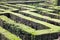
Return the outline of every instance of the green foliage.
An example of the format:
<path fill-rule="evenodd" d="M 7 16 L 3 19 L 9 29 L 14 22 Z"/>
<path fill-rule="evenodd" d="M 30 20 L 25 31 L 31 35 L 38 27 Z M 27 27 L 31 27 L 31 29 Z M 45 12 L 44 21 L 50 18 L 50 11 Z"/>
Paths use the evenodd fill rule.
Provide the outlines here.
<path fill-rule="evenodd" d="M 21 40 L 21 38 L 20 38 L 6 30 L 0 26 L 0 34 L 4 35 L 8 40 Z M 4 38 L 3 37 L 3 39 L 4 39 Z"/>
<path fill-rule="evenodd" d="M 5 16 L 0 16 L 0 20 L 1 18 L 4 22 L 5 27 L 7 28 L 9 28 L 7 29 L 12 28 L 12 32 L 13 31 L 15 31 L 19 33 L 20 31 L 19 30 L 25 31 L 25 32 L 33 34 L 33 33 L 35 30 L 21 23 L 20 24 L 15 22 L 16 21 L 14 21 L 10 19 Z M 7 26 L 8 27 L 6 27 L 6 26 Z M 11 30 L 11 29 L 10 29 L 10 30 Z"/>
<path fill-rule="evenodd" d="M 3 4 L 2 8 L 0 7 L 0 14 L 3 14 L 2 16 L 0 15 L 0 20 L 3 24 L 2 24 L 3 26 L 2 27 L 4 27 L 6 29 L 14 33 L 14 34 L 17 34 L 18 36 L 20 35 L 18 35 L 20 32 L 23 32 L 25 36 L 25 32 L 26 34 L 31 34 L 31 36 L 38 36 L 38 35 L 49 34 L 51 33 L 52 34 L 52 33 L 57 33 L 57 32 L 60 32 L 60 26 L 57 26 L 57 24 L 55 25 L 55 24 L 49 23 L 49 21 L 55 22 L 54 23 L 60 23 L 60 20 L 59 20 L 60 18 L 58 19 L 58 17 L 60 17 L 58 14 L 55 14 L 55 13 L 51 13 L 55 11 L 54 9 L 60 10 L 59 8 L 60 8 L 60 7 L 56 6 L 55 8 L 54 6 L 51 6 L 51 9 L 43 8 L 42 7 L 37 7 L 35 5 L 33 6 L 32 5 L 26 5 L 26 4 L 16 4 L 16 5 L 12 5 L 12 4 Z M 30 21 L 30 22 L 35 22 L 32 24 L 33 25 L 34 23 L 41 24 L 41 25 L 44 25 L 45 27 L 49 27 L 49 29 L 37 30 L 31 27 L 26 25 L 24 23 L 21 23 L 21 21 L 19 20 L 17 23 L 16 20 L 20 19 L 21 18 Z M 28 15 L 26 16 L 26 15 L 24 15 L 21 13 L 28 14 L 39 18 L 43 18 L 42 20 L 39 20 L 35 18 L 30 16 L 28 16 Z M 22 7 L 22 8 L 24 7 L 29 10 L 28 10 L 21 11 L 19 8 L 19 7 L 21 8 Z M 19 11 L 18 12 L 11 12 L 14 11 L 15 9 L 19 9 Z M 6 13 L 10 15 L 9 19 L 6 15 L 4 16 L 4 14 L 6 14 Z M 33 12 L 34 11 L 36 10 L 37 11 L 38 11 L 37 13 Z M 6 37 L 8 38 L 7 36 L 9 35 L 9 33 L 7 33 L 8 34 Z M 9 8 L 5 10 L 4 8 Z M 45 21 L 43 19 L 46 19 L 47 21 Z M 50 15 L 52 15 L 53 17 L 51 18 L 51 16 Z M 40 11 L 43 13 L 40 13 Z M 45 14 L 45 15 L 42 15 L 42 14 Z M 48 15 L 47 17 L 46 15 Z M 0 30 L 2 30 L 2 28 Z M 16 19 L 16 20 L 13 19 Z M 3 34 L 6 35 L 6 34 Z M 11 37 L 11 36 L 8 36 Z M 49 14 L 51 14 L 49 15 Z M 12 17 L 12 16 L 14 16 Z M 18 22 L 20 22 L 18 23 Z M 3 33 L 1 32 L 1 33 Z M 13 37 L 13 38 L 15 38 Z M 53 10 L 52 9 L 53 9 Z M 32 12 L 31 11 L 32 11 Z M 39 13 L 38 12 L 39 12 Z M 12 16 L 11 15 L 12 15 Z M 57 17 L 57 18 L 56 18 Z M 47 22 L 48 21 L 48 22 Z M 40 26 L 39 26 L 40 27 Z M 4 31 L 3 31 L 4 32 Z M 33 38 L 32 39 L 33 39 Z"/>

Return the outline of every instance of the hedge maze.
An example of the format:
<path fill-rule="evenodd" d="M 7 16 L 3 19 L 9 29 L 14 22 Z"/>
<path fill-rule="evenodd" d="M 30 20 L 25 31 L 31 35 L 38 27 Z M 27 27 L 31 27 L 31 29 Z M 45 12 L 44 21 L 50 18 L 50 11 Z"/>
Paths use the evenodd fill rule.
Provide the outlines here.
<path fill-rule="evenodd" d="M 22 4 L 12 4 L 4 3 L 0 3 L 0 40 L 52 40 L 57 39 L 60 35 L 60 13 L 59 15 L 60 11 L 60 6 L 54 6 L 56 7 L 52 6 L 47 6 L 49 7 L 45 8 L 44 5 L 42 6 L 41 7 L 39 3 L 39 6 L 34 6 L 36 5 L 32 6 L 34 5 Z"/>

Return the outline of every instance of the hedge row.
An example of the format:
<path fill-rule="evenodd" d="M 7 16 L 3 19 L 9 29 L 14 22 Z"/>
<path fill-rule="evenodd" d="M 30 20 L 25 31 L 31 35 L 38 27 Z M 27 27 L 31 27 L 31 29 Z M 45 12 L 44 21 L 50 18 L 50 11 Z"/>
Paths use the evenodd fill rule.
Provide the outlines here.
<path fill-rule="evenodd" d="M 24 9 L 28 10 L 26 9 L 29 9 L 34 12 L 36 11 L 37 12 L 43 15 L 50 16 L 50 17 L 59 19 L 60 18 L 57 14 L 53 13 L 45 12 L 47 11 L 42 11 L 42 13 L 40 13 L 41 11 L 40 12 L 37 10 L 30 8 L 32 9 L 25 7 L 21 7 L 22 6 L 22 4 L 18 4 L 21 5 L 21 6 L 18 6 L 10 4 L 6 4 L 6 6 L 14 7 L 15 9 L 15 7 L 18 8 L 20 7 L 22 8 L 19 8 L 23 10 Z M 25 5 L 23 5 L 23 6 L 24 6 Z M 15 11 L 14 10 L 14 12 L 15 12 Z"/>
<path fill-rule="evenodd" d="M 4 27 L 2 28 L 4 28 L 17 35 L 18 36 L 19 36 L 23 39 L 25 36 L 25 40 L 29 40 L 28 39 L 30 40 L 31 39 L 31 35 L 30 34 L 34 35 L 35 29 L 32 29 L 32 28 L 21 23 L 20 24 L 15 22 L 16 21 L 14 21 L 10 19 L 5 16 L 0 16 L 0 21 L 1 21 L 0 25 Z"/>
<path fill-rule="evenodd" d="M 53 19 L 49 17 L 40 15 L 40 14 L 32 12 L 26 11 L 21 11 L 20 14 L 26 15 L 26 16 L 34 18 L 40 20 L 51 23 L 51 21 L 53 25 L 54 23 L 59 25 L 60 23 L 59 22 L 60 20 L 56 19 Z"/>
<path fill-rule="evenodd" d="M 23 9 L 31 11 L 36 11 L 36 9 L 29 8 L 27 7 L 15 5 L 10 4 L 6 4 L 5 6 L 12 7 L 16 8 L 20 10 L 25 10 Z"/>
<path fill-rule="evenodd" d="M 56 10 L 45 9 L 47 8 L 37 7 L 33 6 L 24 4 L 18 4 L 14 5 L 10 4 L 6 4 L 6 6 L 11 6 L 22 7 L 26 7 L 36 9 L 42 11 L 53 12 Z"/>
<path fill-rule="evenodd" d="M 16 15 L 16 16 L 30 21 L 32 21 L 36 23 L 38 23 L 42 25 L 45 25 L 45 26 L 50 27 L 49 25 L 51 25 L 51 28 L 54 28 L 55 26 L 46 22 L 44 22 L 30 17 L 28 17 L 21 14 L 17 14 L 17 13 L 10 12 L 12 15 Z M 23 16 L 23 17 L 22 16 Z M 47 25 L 48 24 L 48 25 Z M 52 27 L 53 26 L 53 27 Z M 57 26 L 56 27 L 57 27 Z"/>
<path fill-rule="evenodd" d="M 60 10 L 60 6 L 53 6 L 48 8 L 51 9 L 56 10 L 56 11 L 59 15 Z"/>
<path fill-rule="evenodd" d="M 15 4 L 17 5 L 9 4 L 2 4 L 3 7 L 1 7 L 7 9 L 8 8 L 10 10 L 14 10 L 14 12 L 17 11 L 17 13 L 20 9 L 20 11 L 23 10 L 36 11 L 43 12 L 44 14 L 44 10 L 46 12 L 52 12 L 56 13 L 60 11 L 58 11 L 59 9 L 58 10 L 57 5 L 54 9 L 53 6 L 48 8 L 36 7 L 31 5 L 21 4 Z M 56 12 L 56 10 L 57 10 L 57 11 Z"/>
<path fill-rule="evenodd" d="M 17 4 L 17 6 L 22 6 L 32 8 L 43 11 L 52 12 L 56 11 L 54 10 L 52 10 L 40 7 L 37 7 L 29 5 L 21 4 Z"/>
<path fill-rule="evenodd" d="M 32 18 L 21 15 L 22 14 L 12 13 L 10 14 L 15 15 L 21 17 L 28 20 L 32 21 L 37 23 L 38 22 L 37 20 L 33 21 L 35 19 L 31 20 L 30 19 L 32 19 Z M 50 24 L 48 22 L 48 26 L 47 25 L 46 21 L 45 23 L 44 21 L 45 25 L 44 23 L 45 26 L 49 27 L 50 27 L 49 24 L 50 26 L 51 25 L 51 27 L 51 28 L 55 29 L 53 28 L 60 28 L 57 26 L 55 26 L 51 24 Z M 43 23 L 42 20 L 41 22 Z M 26 18 L 30 18 L 28 19 Z M 24 17 L 22 17 L 22 16 L 23 16 Z M 37 22 L 36 22 L 36 21 L 37 21 Z"/>
<path fill-rule="evenodd" d="M 52 13 L 44 11 L 40 12 L 42 13 L 36 12 L 42 15 L 52 17 L 50 18 L 60 19 L 60 17 L 58 13 Z"/>
<path fill-rule="evenodd" d="M 22 38 L 22 40 L 40 40 L 41 39 L 41 40 L 48 40 L 48 39 L 53 40 L 53 38 L 57 38 L 58 35 L 60 31 L 60 27 L 56 25 L 53 25 L 53 24 L 49 23 L 50 20 L 52 22 L 57 24 L 58 23 L 59 24 L 59 19 L 54 19 L 56 17 L 58 18 L 60 16 L 56 14 L 50 13 L 47 11 L 48 13 L 46 13 L 46 11 L 43 13 L 48 15 L 51 14 L 51 15 L 53 14 L 54 15 L 55 15 L 52 19 L 51 17 L 47 16 L 46 15 L 44 16 L 42 15 L 42 13 L 41 14 L 39 13 L 39 14 L 38 13 L 30 12 L 29 11 L 20 11 L 20 13 L 17 13 L 17 12 L 12 12 L 8 10 L 4 10 L 4 12 L 0 12 L 0 21 L 2 22 L 0 24 L 2 27 L 17 35 L 17 36 L 20 36 Z M 1 14 L 6 16 L 1 16 Z M 20 4 L 18 4 L 20 6 Z M 39 20 L 38 18 L 40 18 Z M 47 23 L 47 21 L 49 22 Z M 42 28 L 41 30 L 40 28 Z M 37 30 L 36 30 L 37 27 Z M 47 20 L 45 21 L 45 20 Z M 29 23 L 31 23 L 29 24 Z M 42 32 L 42 31 L 44 31 Z M 25 4 L 24 4 L 25 5 Z M 22 5 L 23 6 L 23 5 Z M 18 7 L 17 7 L 18 8 Z M 49 14 L 48 13 L 49 13 Z M 42 19 L 41 19 L 42 18 Z M 38 28 L 39 28 L 39 29 Z M 24 38 L 25 37 L 25 38 Z M 47 37 L 47 38 L 46 38 Z"/>
<path fill-rule="evenodd" d="M 26 38 L 26 35 L 28 35 L 27 40 L 28 38 L 29 36 L 29 38 L 32 37 L 27 34 L 33 34 L 31 35 L 38 36 L 39 35 L 46 34 L 59 32 L 60 28 L 60 27 L 55 27 L 57 28 L 50 29 L 38 30 L 33 29 L 28 26 L 25 25 L 21 23 L 19 24 L 10 19 L 5 16 L 0 16 L 0 20 L 2 24 L 2 25 L 0 23 L 1 27 L 3 25 L 3 27 L 15 33 L 16 33 L 16 35 L 20 35 L 21 33 L 22 30 L 22 36 L 24 34 Z M 33 40 L 35 38 L 32 36 Z M 40 38 L 41 36 L 38 37 Z M 43 32 L 42 33 L 42 31 L 43 31 Z M 56 36 L 55 35 L 55 37 L 56 37 Z M 19 33 L 20 33 L 20 34 L 19 34 Z"/>
<path fill-rule="evenodd" d="M 31 10 L 34 11 L 32 10 L 36 11 L 36 9 L 41 11 L 52 12 L 56 12 L 56 9 L 58 13 L 59 8 L 58 10 L 59 6 L 55 6 L 57 7 L 53 6 L 49 7 L 49 9 L 45 8 L 32 6 L 32 5 L 20 4 L 12 5 L 14 4 L 1 4 L 9 7 L 10 7 L 15 10 L 16 9 L 23 8 L 21 9 L 27 9 L 28 8 L 31 12 Z M 24 7 L 25 7 L 26 8 L 24 8 Z M 34 9 L 33 10 L 33 8 L 34 8 Z M 54 11 L 54 9 L 55 9 L 55 10 Z"/>
<path fill-rule="evenodd" d="M 2 35 L 0 36 L 2 39 L 0 39 L 1 40 L 3 39 L 3 40 L 23 40 L 17 36 L 11 33 L 0 26 L 0 34 Z M 5 36 L 3 37 L 3 36 Z M 4 38 L 4 37 L 6 37 Z"/>
<path fill-rule="evenodd" d="M 53 24 L 50 24 L 46 22 L 41 21 L 40 23 L 40 20 L 37 20 L 33 18 L 27 17 L 23 15 L 11 12 L 9 12 L 13 15 L 15 15 L 24 19 L 26 19 L 32 21 L 36 23 L 38 23 L 46 26 L 48 25 L 45 25 L 47 23 L 47 24 L 51 25 Z M 44 23 L 46 23 L 44 25 L 43 23 Z M 23 16 L 23 17 L 22 18 L 22 16 Z M 30 19 L 28 19 L 28 18 L 29 18 Z M 32 19 L 34 20 L 31 20 Z M 37 21 L 38 22 L 36 22 L 36 21 Z M 42 22 L 42 23 L 41 23 L 41 22 Z"/>
<path fill-rule="evenodd" d="M 1 5 L 0 8 L 7 10 L 14 11 L 14 10 L 18 10 L 18 9 L 10 7 L 3 5 Z"/>

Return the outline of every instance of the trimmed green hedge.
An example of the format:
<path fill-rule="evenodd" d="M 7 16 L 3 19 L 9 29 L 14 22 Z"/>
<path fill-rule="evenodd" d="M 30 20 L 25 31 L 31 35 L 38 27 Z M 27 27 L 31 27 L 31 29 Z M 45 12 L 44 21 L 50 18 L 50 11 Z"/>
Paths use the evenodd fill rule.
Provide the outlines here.
<path fill-rule="evenodd" d="M 46 16 L 57 19 L 60 19 L 59 13 L 52 13 L 44 11 L 41 12 L 37 11 L 30 11 L 32 12 L 40 14 L 44 16 Z M 56 12 L 56 11 L 55 10 L 55 12 Z"/>
<path fill-rule="evenodd" d="M 27 20 L 32 21 L 36 23 L 38 23 L 46 26 L 51 28 L 55 28 L 60 26 L 56 26 L 49 23 L 38 20 L 35 19 L 30 17 L 24 16 L 24 15 L 11 12 L 9 12 L 13 15 L 17 15 L 15 16 L 20 17 Z M 47 26 L 47 24 L 48 24 L 48 25 Z M 49 25 L 50 25 L 50 26 L 49 27 Z M 52 26 L 53 26 L 54 27 L 52 27 Z"/>
<path fill-rule="evenodd" d="M 53 6 L 48 8 L 51 8 L 49 9 L 60 10 L 60 6 Z"/>
<path fill-rule="evenodd" d="M 36 11 L 36 9 L 34 9 L 22 6 L 21 4 L 21 6 L 9 4 L 7 4 L 4 6 L 13 7 L 18 9 L 22 9 L 20 10 L 25 9 L 26 9 L 30 11 Z"/>
<path fill-rule="evenodd" d="M 17 6 L 22 6 L 31 8 L 36 9 L 42 11 L 52 12 L 56 10 L 52 10 L 40 7 L 37 7 L 29 5 L 21 4 L 17 4 Z"/>
<path fill-rule="evenodd" d="M 58 19 L 54 19 L 53 17 L 53 19 L 49 17 L 45 16 L 43 16 L 40 14 L 32 12 L 26 11 L 21 11 L 20 13 L 24 14 L 22 13 L 27 14 L 29 14 L 33 16 L 45 19 L 47 22 L 49 21 L 60 24 L 59 22 L 60 20 Z"/>
<path fill-rule="evenodd" d="M 19 31 L 20 28 L 22 30 L 24 31 L 31 34 L 34 35 L 34 36 L 43 35 L 44 34 L 56 33 L 56 32 L 60 32 L 60 27 L 57 27 L 52 29 L 46 29 L 46 30 L 45 29 L 44 30 L 35 30 L 27 26 L 25 26 L 24 24 L 21 24 L 21 23 L 20 24 L 16 23 L 5 16 L 0 16 L 0 19 L 4 21 L 4 26 L 8 26 L 6 28 L 10 28 L 11 27 L 12 29 L 10 29 L 11 30 L 13 31 L 13 30 L 17 30 L 14 32 L 19 33 L 20 31 Z M 9 29 L 8 29 L 9 30 Z M 43 31 L 43 32 L 42 32 Z"/>
<path fill-rule="evenodd" d="M 60 32 L 60 26 L 57 26 L 43 21 L 44 21 L 38 20 L 32 17 L 28 17 L 19 13 L 16 13 L 16 12 L 12 12 L 10 10 L 1 10 L 0 14 L 3 14 L 2 16 L 0 15 L 0 21 L 1 22 L 0 25 L 4 28 L 17 35 L 17 36 L 22 36 L 20 34 L 22 34 L 23 36 L 26 36 L 26 38 L 30 39 L 27 36 L 30 36 L 31 39 L 34 40 L 34 36 L 35 38 L 39 38 L 35 36 L 38 36 L 41 37 L 41 35 L 45 35 L 46 34 L 49 35 L 54 33 L 59 33 Z M 19 19 L 22 18 L 22 19 L 25 19 L 32 22 L 35 22 L 32 24 L 37 23 L 45 26 L 50 28 L 50 29 L 42 29 L 42 30 L 36 30 L 36 29 L 31 28 L 30 26 L 28 26 L 20 22 L 19 20 L 18 22 L 15 21 Z M 43 19 L 50 20 L 50 21 L 53 21 L 58 23 L 60 23 L 59 21 L 60 21 L 59 19 L 54 19 L 54 18 L 51 18 L 47 16 L 43 16 L 41 14 L 35 13 L 34 12 L 29 12 L 29 10 L 28 11 L 21 11 L 22 13 L 24 13 L 24 14 L 29 14 L 29 15 L 32 15 L 32 16 L 39 17 L 39 18 L 43 18 Z M 59 15 L 56 14 L 50 13 L 52 11 L 48 9 L 45 9 L 45 8 L 41 8 L 42 11 L 49 12 L 45 14 L 57 15 L 55 17 L 57 16 L 58 17 Z M 19 6 L 27 6 L 28 10 L 30 8 L 31 9 L 32 8 L 32 9 L 36 9 L 36 7 L 34 6 L 25 5 L 25 4 L 22 5 L 22 4 L 19 4 L 16 7 L 19 8 Z M 6 6 L 3 5 L 4 7 L 11 8 L 13 9 L 13 7 L 15 7 L 14 5 L 12 5 L 13 7 L 8 7 L 8 5 L 9 5 L 11 6 L 10 4 L 7 4 Z M 8 17 L 6 15 L 4 16 L 4 14 L 6 14 L 6 13 L 9 14 L 11 18 Z M 40 8 L 40 7 L 37 7 L 38 10 L 40 10 L 40 9 L 38 9 L 38 8 Z M 4 11 L 3 13 L 2 11 Z M 16 19 L 16 20 L 13 19 Z M 55 11 L 53 10 L 53 11 Z M 28 35 L 26 36 L 26 35 Z M 44 9 L 44 10 L 43 9 Z M 47 10 L 48 10 L 48 11 Z M 11 16 L 12 15 L 12 16 Z M 13 17 L 12 17 L 13 16 Z M 17 19 L 16 18 L 17 18 Z M 18 22 L 19 22 L 19 23 Z"/>
<path fill-rule="evenodd" d="M 11 33 L 0 26 L 0 34 L 4 35 L 4 37 L 5 37 L 9 40 L 22 40 L 22 39 Z M 3 39 L 4 39 L 4 38 L 3 37 Z"/>
<path fill-rule="evenodd" d="M 49 14 L 47 15 L 51 17 L 53 16 L 53 18 L 59 18 L 59 16 L 57 14 L 53 13 L 45 12 L 47 11 L 41 11 L 43 12 L 39 14 L 45 14 L 43 15 L 47 14 L 45 15 Z M 6 6 L 13 7 L 20 8 L 18 7 L 24 6 L 28 6 L 30 5 L 20 4 L 13 5 L 11 4 L 6 4 Z M 25 9 L 29 9 L 31 11 L 38 11 L 36 9 L 32 9 L 32 8 L 25 7 Z M 51 14 L 52 16 L 49 15 Z M 21 6 L 18 6 L 19 5 Z M 24 10 L 24 7 L 23 8 Z"/>
<path fill-rule="evenodd" d="M 0 16 L 0 20 L 5 21 L 1 23 L 5 23 L 1 25 L 4 25 L 8 27 L 6 28 L 10 27 L 8 28 L 13 28 L 11 29 L 17 31 L 21 30 L 26 32 L 29 33 L 33 34 L 34 31 L 35 33 L 35 29 L 32 29 L 32 28 L 21 23 L 20 24 L 15 22 L 15 21 L 12 20 L 5 16 Z M 18 33 L 19 33 L 19 32 L 18 31 Z"/>
<path fill-rule="evenodd" d="M 32 18 L 34 18 L 26 17 L 27 16 L 21 15 L 21 14 L 17 14 L 17 13 L 9 12 L 9 11 L 6 12 L 11 13 L 12 15 L 15 15 L 19 17 L 24 18 L 24 19 L 30 20 L 30 21 L 33 21 L 33 22 L 39 23 L 48 27 L 51 27 L 51 28 L 56 28 L 57 26 L 50 24 L 49 23 L 41 21 Z M 33 20 L 30 19 L 33 19 Z M 48 26 L 51 25 L 51 26 Z M 46 23 L 44 24 L 44 23 Z M 23 16 L 23 17 L 22 16 Z M 48 24 L 48 25 L 47 24 Z M 52 27 L 53 26 L 53 27 Z"/>
<path fill-rule="evenodd" d="M 46 30 L 47 32 L 46 33 L 54 33 L 54 32 L 58 32 L 58 31 L 60 27 L 59 26 L 57 26 L 50 24 L 46 22 L 41 21 L 28 17 L 22 15 L 21 14 L 13 13 L 13 12 L 10 12 L 12 15 L 16 15 L 17 16 L 34 22 L 39 23 L 41 24 L 44 25 L 53 29 L 48 29 Z M 45 34 L 45 32 L 42 33 L 42 31 L 40 30 L 41 31 L 39 34 Z M 57 29 L 57 31 L 55 31 L 55 29 Z M 54 30 L 54 32 L 52 30 Z M 23 16 L 23 17 L 22 16 Z M 43 31 L 44 31 L 44 30 Z"/>
<path fill-rule="evenodd" d="M 16 30 L 20 29 L 28 33 L 30 33 L 34 35 L 38 35 L 50 33 L 59 32 L 60 28 L 60 27 L 47 23 L 43 24 L 46 25 L 48 25 L 46 26 L 52 28 L 50 29 L 38 30 L 37 31 L 25 25 L 20 23 L 21 24 L 16 23 L 8 18 L 4 16 L 0 16 L 0 19 L 4 20 L 2 21 L 7 21 L 4 23 L 8 23 L 6 24 L 11 25 L 9 26 L 16 29 L 14 30 Z M 39 21 L 35 20 L 36 21 L 38 22 Z M 17 25 L 15 26 L 12 25 Z M 34 19 L 33 18 L 33 20 L 34 20 Z M 9 20 L 10 20 L 10 21 L 9 22 Z M 41 22 L 39 22 L 39 23 L 40 23 Z M 43 22 L 42 21 L 42 23 L 43 23 Z M 21 25 L 22 25 L 22 26 L 21 27 Z M 17 26 L 19 27 L 16 27 Z M 23 28 L 23 26 L 24 26 L 24 27 Z M 18 28 L 19 29 L 17 29 L 17 28 Z M 43 32 L 42 33 L 42 31 L 43 31 Z M 40 33 L 39 34 L 39 32 L 40 32 Z"/>
<path fill-rule="evenodd" d="M 10 7 L 3 5 L 1 5 L 0 8 L 7 10 L 13 11 L 14 10 L 18 10 L 18 9 Z"/>
<path fill-rule="evenodd" d="M 12 6 L 16 8 L 19 7 L 26 7 L 32 10 L 32 9 L 36 9 L 42 11 L 52 12 L 56 10 L 52 10 L 40 7 L 36 7 L 31 5 L 21 4 L 11 5 L 13 4 L 6 4 L 6 6 L 11 6 L 12 8 Z"/>

